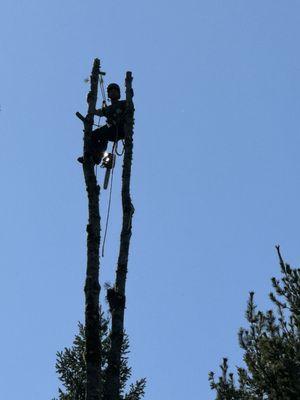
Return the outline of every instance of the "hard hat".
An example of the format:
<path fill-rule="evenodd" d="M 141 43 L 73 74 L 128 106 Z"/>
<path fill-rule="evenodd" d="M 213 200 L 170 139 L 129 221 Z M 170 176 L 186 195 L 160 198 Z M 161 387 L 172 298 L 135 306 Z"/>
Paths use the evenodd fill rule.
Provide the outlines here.
<path fill-rule="evenodd" d="M 112 89 L 117 89 L 120 93 L 120 88 L 118 84 L 114 83 L 110 83 L 107 88 L 107 92 L 108 92 Z"/>

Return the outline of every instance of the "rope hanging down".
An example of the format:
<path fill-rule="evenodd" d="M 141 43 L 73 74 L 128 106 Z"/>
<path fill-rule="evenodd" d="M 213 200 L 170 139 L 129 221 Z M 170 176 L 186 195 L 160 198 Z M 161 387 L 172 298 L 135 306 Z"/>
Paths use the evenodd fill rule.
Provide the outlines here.
<path fill-rule="evenodd" d="M 108 228 L 109 218 L 110 217 L 111 203 L 113 185 L 113 181 L 115 164 L 115 154 L 120 155 L 124 153 L 124 146 L 121 154 L 117 153 L 118 135 L 118 128 L 117 130 L 116 141 L 114 142 L 111 153 L 113 158 L 112 168 L 111 173 L 111 178 L 109 194 L 109 199 L 107 211 L 107 212 L 104 235 L 102 247 L 102 257 L 104 257 L 105 246 Z"/>
<path fill-rule="evenodd" d="M 102 96 L 103 101 L 103 105 L 104 103 L 106 106 L 107 102 L 106 95 L 104 85 L 103 75 L 100 75 L 99 83 Z"/>

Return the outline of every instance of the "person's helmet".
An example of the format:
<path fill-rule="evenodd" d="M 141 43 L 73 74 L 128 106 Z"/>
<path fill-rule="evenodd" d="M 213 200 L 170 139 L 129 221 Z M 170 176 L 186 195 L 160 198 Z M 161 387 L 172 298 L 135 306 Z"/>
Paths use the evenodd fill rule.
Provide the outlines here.
<path fill-rule="evenodd" d="M 119 85 L 115 83 L 110 83 L 112 84 L 109 84 L 107 88 L 107 92 L 108 92 L 112 89 L 114 89 L 118 90 L 118 91 L 120 95 L 120 89 Z"/>

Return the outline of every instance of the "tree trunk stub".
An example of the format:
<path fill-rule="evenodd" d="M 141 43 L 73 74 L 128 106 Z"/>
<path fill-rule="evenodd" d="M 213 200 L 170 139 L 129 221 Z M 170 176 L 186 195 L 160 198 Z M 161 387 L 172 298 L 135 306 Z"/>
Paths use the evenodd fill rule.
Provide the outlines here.
<path fill-rule="evenodd" d="M 132 164 L 133 144 L 134 108 L 132 99 L 133 95 L 132 86 L 132 76 L 131 72 L 127 72 L 125 81 L 126 89 L 127 113 L 126 112 L 125 130 L 126 134 L 124 148 L 125 146 L 122 175 L 122 201 L 123 217 L 118 260 L 116 273 L 115 284 L 113 290 L 113 298 L 111 298 L 110 310 L 112 319 L 112 324 L 110 337 L 111 341 L 111 347 L 108 360 L 108 365 L 105 385 L 104 388 L 104 396 L 105 400 L 120 400 L 120 379 L 121 351 L 124 334 L 124 315 L 126 299 L 125 294 L 127 270 L 129 252 L 130 240 L 132 232 L 132 220 L 134 209 L 131 199 L 130 191 L 131 169 Z"/>
<path fill-rule="evenodd" d="M 87 378 L 86 387 L 86 400 L 101 400 L 101 384 L 100 380 L 101 358 L 100 325 L 100 316 L 99 297 L 100 293 L 99 272 L 100 264 L 99 259 L 100 237 L 100 221 L 99 202 L 100 190 L 94 170 L 94 162 L 88 151 L 90 144 L 93 127 L 94 118 L 90 113 L 96 109 L 97 96 L 98 92 L 98 82 L 100 70 L 100 60 L 95 58 L 91 78 L 91 86 L 90 91 L 87 97 L 88 109 L 88 114 L 84 122 L 84 155 L 83 170 L 88 198 L 88 214 L 87 237 L 87 265 L 85 287 L 85 323 L 86 345 L 86 352 L 85 356 L 86 362 L 86 374 Z"/>

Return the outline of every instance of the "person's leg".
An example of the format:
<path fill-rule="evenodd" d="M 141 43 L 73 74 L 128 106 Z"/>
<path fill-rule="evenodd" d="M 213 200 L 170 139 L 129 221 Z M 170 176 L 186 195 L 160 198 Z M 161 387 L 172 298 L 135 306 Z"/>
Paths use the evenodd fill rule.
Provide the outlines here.
<path fill-rule="evenodd" d="M 112 142 L 118 141 L 119 140 L 124 139 L 125 135 L 124 136 L 124 131 L 123 126 L 110 126 L 112 127 L 108 128 L 107 135 L 108 140 Z"/>
<path fill-rule="evenodd" d="M 95 163 L 98 164 L 100 163 L 103 155 L 107 147 L 108 141 L 109 132 L 108 131 L 109 129 L 106 125 L 97 129 L 92 132 L 91 142 L 89 152 L 93 157 Z M 81 163 L 83 162 L 83 157 L 79 157 L 77 160 Z"/>
<path fill-rule="evenodd" d="M 109 129 L 106 125 L 104 126 L 99 128 L 93 131 L 92 135 L 91 148 L 91 152 L 93 156 L 95 163 L 98 164 L 100 163 L 103 156 L 103 154 L 107 148 L 108 143 Z"/>

